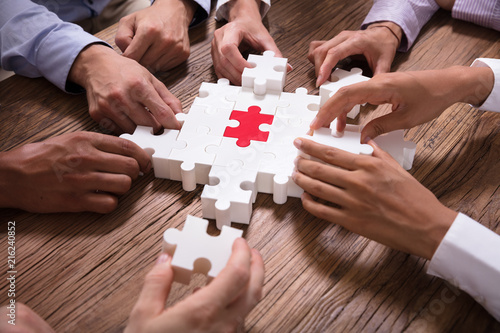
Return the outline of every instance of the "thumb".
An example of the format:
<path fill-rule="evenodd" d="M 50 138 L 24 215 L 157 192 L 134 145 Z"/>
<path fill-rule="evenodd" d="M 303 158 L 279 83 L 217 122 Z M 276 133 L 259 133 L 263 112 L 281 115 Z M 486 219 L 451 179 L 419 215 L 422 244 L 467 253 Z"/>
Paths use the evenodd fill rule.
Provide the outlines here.
<path fill-rule="evenodd" d="M 365 143 L 370 140 L 382 134 L 390 132 L 396 130 L 405 128 L 404 122 L 400 114 L 399 114 L 393 112 L 372 120 L 362 129 L 361 134 L 361 142 Z"/>
<path fill-rule="evenodd" d="M 172 285 L 174 274 L 171 265 L 171 261 L 172 257 L 168 254 L 162 253 L 159 257 L 153 269 L 146 275 L 144 284 L 138 300 L 132 312 L 134 314 L 146 315 L 149 317 L 154 317 L 162 313 Z M 139 318 L 143 320 L 144 318 Z"/>
<path fill-rule="evenodd" d="M 115 42 L 122 52 L 126 50 L 132 41 L 135 34 L 134 31 L 134 24 L 135 20 L 132 16 L 131 18 L 125 17 L 120 21 L 115 38 Z"/>

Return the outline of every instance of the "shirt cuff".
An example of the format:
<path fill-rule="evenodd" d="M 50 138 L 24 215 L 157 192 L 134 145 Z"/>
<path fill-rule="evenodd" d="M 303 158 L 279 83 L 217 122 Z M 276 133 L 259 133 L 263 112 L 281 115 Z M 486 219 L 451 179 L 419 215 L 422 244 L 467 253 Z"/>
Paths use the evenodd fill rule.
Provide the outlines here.
<path fill-rule="evenodd" d="M 428 267 L 427 273 L 444 279 L 469 294 L 498 320 L 500 320 L 500 290 L 499 286 L 500 276 L 500 236 L 467 216 L 459 213 L 437 249 Z"/>
<path fill-rule="evenodd" d="M 500 59 L 478 58 L 473 63 L 470 67 L 490 67 L 494 74 L 494 83 L 493 88 L 490 94 L 483 104 L 479 106 L 473 106 L 481 110 L 500 112 Z"/>
<path fill-rule="evenodd" d="M 37 55 L 38 59 L 45 59 L 44 61 L 40 61 L 38 67 L 44 77 L 61 89 L 67 92 L 77 93 L 82 91 L 81 87 L 67 82 L 69 73 L 74 62 L 81 51 L 87 46 L 91 44 L 98 43 L 109 45 L 92 35 L 84 32 L 82 28 L 74 24 L 68 23 L 62 23 L 59 27 L 51 32 L 45 39 L 40 47 Z"/>
<path fill-rule="evenodd" d="M 500 1 L 496 1 L 478 0 L 474 1 L 468 0 L 456 0 L 452 9 L 452 17 L 458 19 L 474 23 L 482 26 L 499 30 L 500 28 Z"/>
<path fill-rule="evenodd" d="M 430 0 L 424 1 L 403 1 L 381 0 L 375 0 L 373 6 L 362 24 L 361 29 L 366 29 L 370 24 L 385 21 L 390 21 L 401 27 L 403 34 L 400 46 L 397 51 L 404 52 L 409 50 L 418 36 L 422 27 L 426 24 L 439 7 L 435 2 Z"/>
<path fill-rule="evenodd" d="M 229 14 L 228 7 L 227 3 L 231 0 L 219 0 L 217 3 L 215 18 L 218 22 L 219 21 L 223 19 L 227 21 L 229 21 Z M 262 18 L 264 18 L 269 10 L 271 5 L 271 0 L 262 0 L 260 6 L 260 14 Z"/>

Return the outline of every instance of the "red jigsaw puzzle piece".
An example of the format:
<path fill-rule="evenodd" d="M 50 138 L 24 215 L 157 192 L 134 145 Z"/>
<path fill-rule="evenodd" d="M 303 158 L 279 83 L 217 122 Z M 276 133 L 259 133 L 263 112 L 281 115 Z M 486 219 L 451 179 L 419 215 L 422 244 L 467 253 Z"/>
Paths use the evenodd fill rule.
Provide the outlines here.
<path fill-rule="evenodd" d="M 261 108 L 257 106 L 250 106 L 247 111 L 241 111 L 233 110 L 229 119 L 234 119 L 239 121 L 239 127 L 226 127 L 223 137 L 230 137 L 238 139 L 236 143 L 239 147 L 246 147 L 250 145 L 250 140 L 266 142 L 270 132 L 264 132 L 259 130 L 260 124 L 272 124 L 274 117 L 273 115 L 260 114 Z"/>

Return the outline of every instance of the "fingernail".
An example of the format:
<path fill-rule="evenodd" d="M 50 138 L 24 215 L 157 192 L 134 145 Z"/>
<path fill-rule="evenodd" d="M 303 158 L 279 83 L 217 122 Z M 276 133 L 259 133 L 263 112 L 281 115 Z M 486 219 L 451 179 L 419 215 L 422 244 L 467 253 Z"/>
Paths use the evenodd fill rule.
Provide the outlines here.
<path fill-rule="evenodd" d="M 320 84 L 318 83 L 322 82 L 323 78 L 323 75 L 322 74 L 318 75 L 318 77 L 316 83 L 316 87 L 319 87 Z"/>
<path fill-rule="evenodd" d="M 367 144 L 369 140 L 370 142 L 371 138 L 368 136 L 363 140 L 363 144 Z"/>
<path fill-rule="evenodd" d="M 294 140 L 294 146 L 298 149 L 300 149 L 302 145 L 302 140 L 297 138 L 297 139 Z"/>
<path fill-rule="evenodd" d="M 291 64 L 287 64 L 287 65 L 289 69 L 288 71 L 292 71 L 293 70 L 293 66 Z"/>
<path fill-rule="evenodd" d="M 311 121 L 310 126 L 311 130 L 312 128 L 316 128 L 319 126 L 317 126 L 319 121 L 317 117 L 316 117 Z"/>
<path fill-rule="evenodd" d="M 291 177 L 294 182 L 296 179 L 297 172 L 295 169 L 292 173 Z"/>
<path fill-rule="evenodd" d="M 147 173 L 151 170 L 152 166 L 152 165 L 151 161 L 149 161 L 146 167 L 146 168 L 145 172 Z"/>
<path fill-rule="evenodd" d="M 296 167 L 297 167 L 298 160 L 300 159 L 300 156 L 297 156 L 294 160 L 293 162 Z"/>
<path fill-rule="evenodd" d="M 156 265 L 159 265 L 165 263 L 170 259 L 170 255 L 167 253 L 161 253 L 156 262 Z"/>

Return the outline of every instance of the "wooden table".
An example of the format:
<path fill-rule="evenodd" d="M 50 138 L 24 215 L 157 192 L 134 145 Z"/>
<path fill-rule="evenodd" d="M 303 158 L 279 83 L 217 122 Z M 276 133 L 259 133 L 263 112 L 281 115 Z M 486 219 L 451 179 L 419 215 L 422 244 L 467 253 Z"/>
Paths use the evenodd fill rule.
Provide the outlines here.
<path fill-rule="evenodd" d="M 266 275 L 263 299 L 247 318 L 245 328 L 252 332 L 325 331 L 462 331 L 489 332 L 500 329 L 500 324 L 469 296 L 439 279 L 426 275 L 426 261 L 388 248 L 312 216 L 302 209 L 299 199 L 289 199 L 285 205 L 274 205 L 271 195 L 259 194 L 255 203 L 251 226 L 239 225 L 250 245 L 260 250 L 265 260 Z M 179 182 L 154 178 L 152 171 L 134 183 L 132 189 L 121 197 L 118 210 L 106 215 L 89 213 L 33 214 L 11 209 L 0 209 L 1 234 L 0 251 L 4 256 L 4 275 L 7 258 L 7 221 L 16 221 L 17 301 L 25 302 L 44 318 L 59 332 L 119 332 L 126 326 L 128 315 L 141 289 L 144 276 L 152 266 L 160 250 L 162 233 L 169 227 L 182 227 L 187 214 L 201 216 L 200 196 L 203 186 L 198 186 L 194 192 L 184 192 Z M 455 104 L 436 120 L 408 131 L 406 137 L 418 143 L 414 166 L 410 173 L 436 194 L 445 205 L 466 214 L 499 233 L 499 200 L 500 114 L 476 110 L 465 104 Z M 15 76 L 0 83 L 0 148 L 4 151 L 64 133 L 80 130 L 101 131 L 88 115 L 86 97 L 67 95 L 43 79 L 31 79 Z M 266 20 L 271 34 L 295 70 L 289 74 L 285 91 L 293 91 L 301 85 L 316 95 L 314 69 L 306 57 L 310 41 L 330 39 L 343 30 L 357 30 L 372 4 L 364 1 L 275 0 Z M 420 70 L 470 64 L 477 57 L 500 57 L 499 32 L 455 20 L 447 12 L 439 11 L 424 28 L 411 53 L 397 54 L 393 70 Z M 211 64 L 210 43 L 216 24 L 212 18 L 191 31 L 192 53 L 187 63 L 159 77 L 188 110 L 202 82 L 215 82 L 216 78 Z M 203 278 L 196 278 L 189 287 L 175 284 L 168 303 L 172 304 L 190 293 L 194 286 L 203 284 Z M 114 40 L 115 25 L 99 35 L 110 43 Z M 4 281 L 0 290 L 0 304 L 7 301 L 7 285 Z M 362 124 L 372 117 L 365 110 L 358 120 Z M 214 235 L 216 231 L 212 220 L 209 231 Z M 376 114 L 387 111 L 387 107 L 377 109 Z"/>

